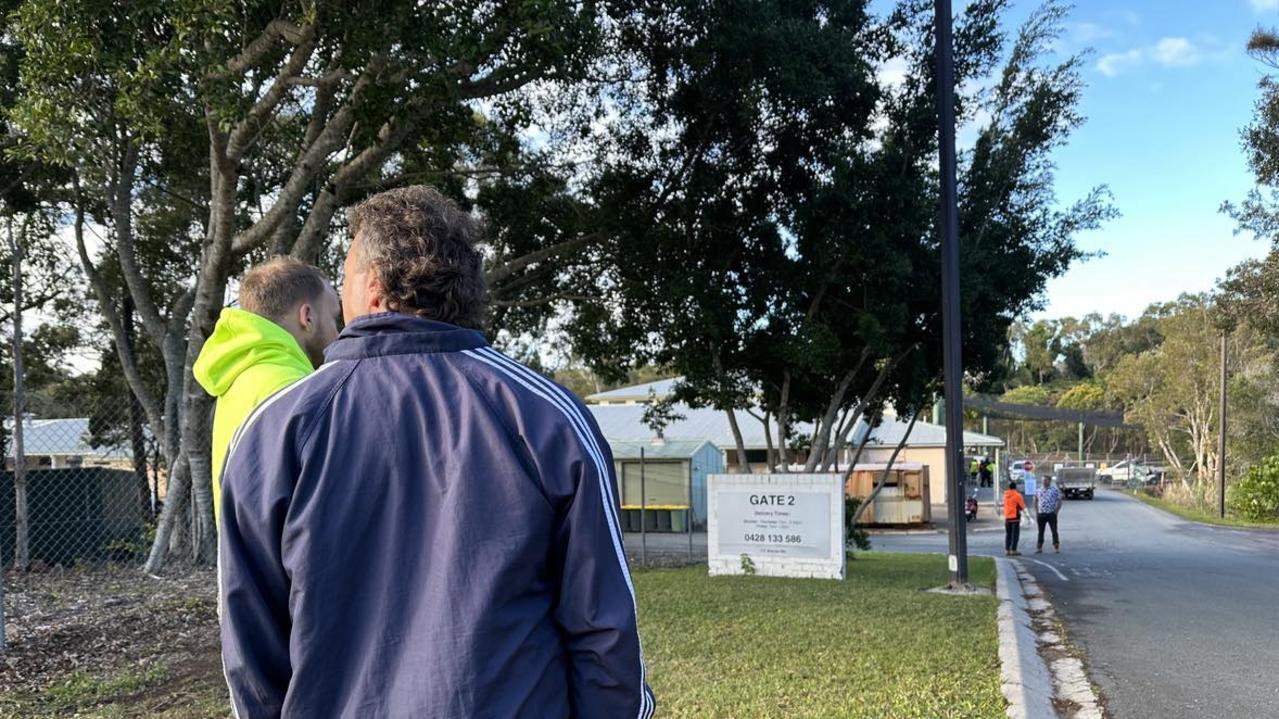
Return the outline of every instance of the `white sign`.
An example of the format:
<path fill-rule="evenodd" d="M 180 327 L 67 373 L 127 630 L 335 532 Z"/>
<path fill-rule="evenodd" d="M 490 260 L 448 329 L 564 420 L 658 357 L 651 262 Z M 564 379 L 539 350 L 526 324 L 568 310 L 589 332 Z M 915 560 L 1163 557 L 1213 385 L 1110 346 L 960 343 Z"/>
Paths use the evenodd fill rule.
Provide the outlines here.
<path fill-rule="evenodd" d="M 837 474 L 773 474 L 769 475 L 710 475 L 708 479 L 709 519 L 708 526 L 708 562 L 711 575 L 756 574 L 768 576 L 844 578 L 844 497 L 841 476 Z"/>

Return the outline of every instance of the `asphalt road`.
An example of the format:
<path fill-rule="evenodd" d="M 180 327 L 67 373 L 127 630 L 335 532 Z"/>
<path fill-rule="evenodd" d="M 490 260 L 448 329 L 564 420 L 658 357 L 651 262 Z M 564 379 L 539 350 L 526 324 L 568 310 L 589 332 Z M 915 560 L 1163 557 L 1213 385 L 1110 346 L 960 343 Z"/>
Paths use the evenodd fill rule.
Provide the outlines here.
<path fill-rule="evenodd" d="M 1217 528 L 1187 522 L 1114 491 L 1101 491 L 1093 501 L 1069 500 L 1061 511 L 1062 551 L 1035 554 L 1033 532 L 1022 529 L 1022 562 L 1050 594 L 1073 642 L 1086 652 L 1091 678 L 1099 685 L 1110 715 L 1119 719 L 1238 718 L 1279 717 L 1279 533 Z M 875 536 L 875 548 L 887 551 L 945 551 L 945 535 Z M 969 535 L 970 553 L 1002 554 L 1003 532 L 974 532 Z"/>

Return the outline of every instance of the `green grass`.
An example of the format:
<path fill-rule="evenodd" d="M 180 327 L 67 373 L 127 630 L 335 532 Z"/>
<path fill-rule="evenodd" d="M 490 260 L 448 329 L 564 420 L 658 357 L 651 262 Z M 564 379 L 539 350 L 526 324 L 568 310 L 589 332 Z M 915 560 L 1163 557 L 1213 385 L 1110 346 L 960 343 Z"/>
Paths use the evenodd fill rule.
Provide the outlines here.
<path fill-rule="evenodd" d="M 1218 517 L 1216 513 L 1188 507 L 1157 497 L 1151 496 L 1139 490 L 1126 492 L 1147 504 L 1190 521 L 1222 526 L 1242 528 L 1279 529 L 1279 521 L 1267 522 L 1261 522 L 1251 521 L 1229 516 L 1222 518 Z"/>
<path fill-rule="evenodd" d="M 950 597 L 921 591 L 946 581 L 944 556 L 862 553 L 849 564 L 845 582 L 754 577 L 708 577 L 705 567 L 640 571 L 634 574 L 651 683 L 658 697 L 658 715 L 664 719 L 773 718 L 908 719 L 994 718 L 1005 716 L 999 685 L 994 597 Z M 35 696 L 0 696 L 0 718 L 29 719 L 71 716 L 92 719 L 223 719 L 229 712 L 215 645 L 206 654 L 169 667 L 159 660 L 101 676 L 79 673 Z M 993 587 L 994 565 L 990 559 L 972 558 L 970 565 L 973 584 Z"/>
<path fill-rule="evenodd" d="M 780 717 L 900 718 L 1003 717 L 1005 705 L 998 684 L 996 601 L 993 597 L 954 597 L 921 592 L 946 580 L 945 557 L 868 553 L 849 563 L 848 579 L 843 582 L 752 577 L 708 577 L 704 567 L 637 572 L 635 578 L 651 681 L 658 698 L 658 716 L 675 718 Z M 993 561 L 975 558 L 970 562 L 973 583 L 988 587 L 994 584 Z"/>
<path fill-rule="evenodd" d="M 168 677 L 167 667 L 157 665 L 149 667 L 136 667 L 103 677 L 78 671 L 62 683 L 51 686 L 38 697 L 5 697 L 0 700 L 0 717 L 61 717 L 65 716 L 92 717 L 96 719 L 111 719 L 125 715 L 117 702 L 121 698 L 159 689 Z"/>

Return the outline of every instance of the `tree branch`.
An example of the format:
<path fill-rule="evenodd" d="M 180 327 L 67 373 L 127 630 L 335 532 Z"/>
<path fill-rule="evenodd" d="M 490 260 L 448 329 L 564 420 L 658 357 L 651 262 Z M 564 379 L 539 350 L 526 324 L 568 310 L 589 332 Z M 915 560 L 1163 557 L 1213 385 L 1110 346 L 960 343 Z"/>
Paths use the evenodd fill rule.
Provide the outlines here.
<path fill-rule="evenodd" d="M 383 60 L 375 57 L 364 70 L 352 89 L 350 96 L 319 133 L 314 142 L 298 160 L 288 180 L 270 209 L 250 227 L 234 239 L 232 246 L 232 256 L 241 256 L 266 242 L 272 235 L 276 227 L 290 214 L 295 214 L 302 198 L 320 173 L 329 156 L 348 144 L 348 134 L 355 121 L 354 107 L 372 80 L 383 68 Z M 326 203 L 322 193 L 306 222 L 310 226 L 317 211 L 328 213 L 323 230 L 327 228 L 327 223 L 337 206 L 331 199 Z M 308 231 L 304 225 L 303 235 Z"/>
<path fill-rule="evenodd" d="M 281 40 L 297 45 L 305 41 L 306 30 L 287 20 L 277 19 L 270 21 L 261 34 L 247 45 L 240 53 L 227 62 L 225 67 L 207 74 L 206 78 L 212 80 L 227 80 L 242 75 L 251 67 L 256 64 Z"/>
<path fill-rule="evenodd" d="M 562 292 L 543 297 L 529 300 L 513 301 L 493 301 L 492 305 L 497 307 L 510 308 L 523 308 L 543 305 L 558 301 L 582 301 L 587 302 L 597 300 L 598 298 L 566 292 Z"/>
<path fill-rule="evenodd" d="M 227 149 L 227 156 L 231 162 L 238 163 L 246 151 L 253 143 L 266 125 L 267 120 L 276 110 L 292 86 L 291 80 L 298 77 L 305 68 L 315 50 L 314 35 L 314 25 L 308 25 L 303 30 L 302 42 L 295 47 L 289 58 L 263 96 L 257 100 L 246 116 L 231 133 Z"/>
<path fill-rule="evenodd" d="M 116 181 L 112 188 L 111 209 L 117 244 L 116 252 L 127 289 L 134 300 L 135 308 L 143 326 L 156 344 L 163 343 L 165 323 L 138 264 L 134 242 L 132 219 L 133 193 L 140 151 L 138 145 L 127 134 L 122 140 L 123 146 Z"/>
<path fill-rule="evenodd" d="M 74 233 L 78 254 L 83 268 L 92 286 L 102 314 L 112 332 L 127 383 L 147 415 L 148 420 L 159 437 L 163 426 L 163 417 L 158 400 L 151 392 L 142 378 L 137 357 L 127 337 L 123 322 L 112 301 L 111 293 L 104 279 L 90 258 L 84 238 L 84 212 L 83 201 L 77 176 L 73 175 L 74 198 L 75 208 Z"/>
<path fill-rule="evenodd" d="M 577 250 L 601 240 L 603 235 L 596 233 L 585 235 L 580 235 L 526 254 L 520 257 L 495 266 L 486 273 L 486 282 L 491 287 L 495 286 L 503 280 L 533 264 Z"/>

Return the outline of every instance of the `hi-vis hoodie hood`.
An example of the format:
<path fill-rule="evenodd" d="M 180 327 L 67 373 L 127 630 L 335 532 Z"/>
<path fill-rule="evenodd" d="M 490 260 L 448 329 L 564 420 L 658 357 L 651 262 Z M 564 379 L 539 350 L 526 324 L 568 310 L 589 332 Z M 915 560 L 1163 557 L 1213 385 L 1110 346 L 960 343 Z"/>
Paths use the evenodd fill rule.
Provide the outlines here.
<path fill-rule="evenodd" d="M 307 356 L 293 336 L 284 328 L 261 316 L 235 308 L 226 308 L 222 312 L 212 334 L 205 343 L 193 368 L 194 377 L 207 392 L 218 399 L 215 412 L 211 456 L 215 515 L 220 517 L 222 469 L 230 442 L 239 427 L 258 405 L 283 388 L 308 375 L 313 369 Z"/>

